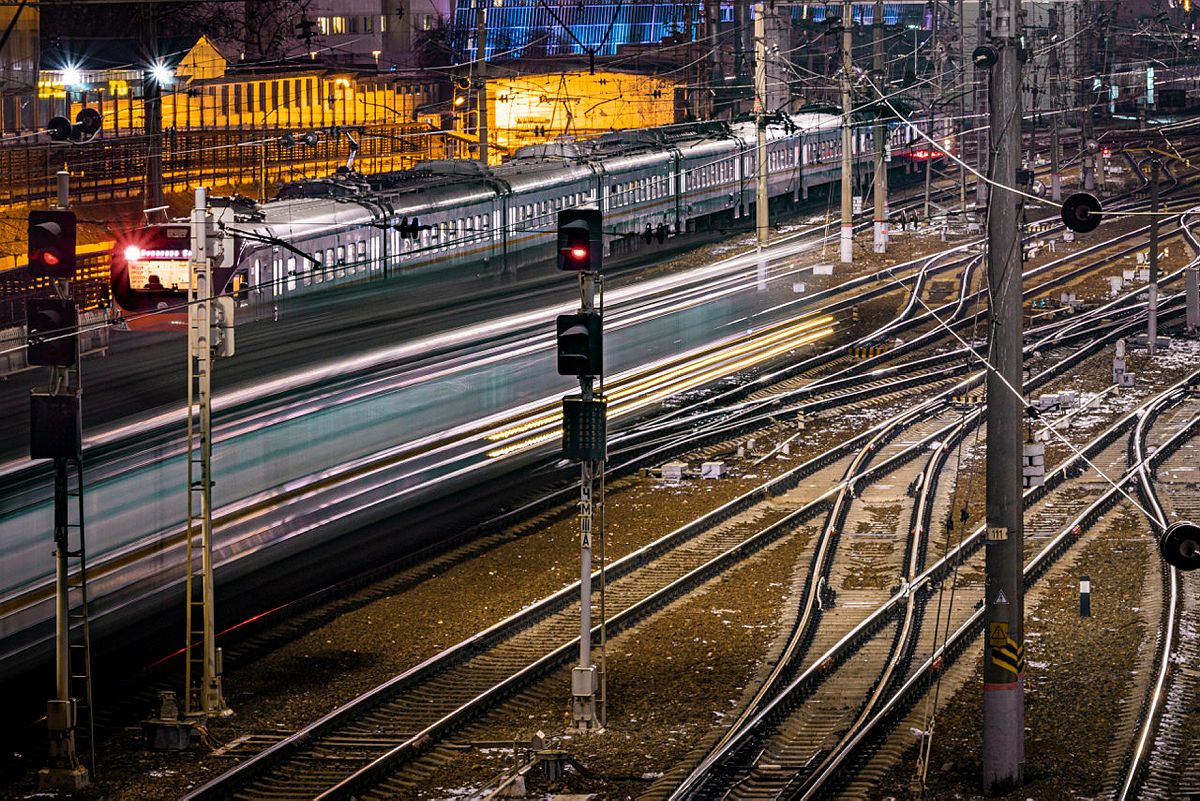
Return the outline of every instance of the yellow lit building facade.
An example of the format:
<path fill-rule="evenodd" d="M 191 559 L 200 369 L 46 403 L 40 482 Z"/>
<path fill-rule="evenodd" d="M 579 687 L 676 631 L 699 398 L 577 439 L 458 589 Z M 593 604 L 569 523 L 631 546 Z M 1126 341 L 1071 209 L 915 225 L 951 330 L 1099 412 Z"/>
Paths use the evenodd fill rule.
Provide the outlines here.
<path fill-rule="evenodd" d="M 523 76 L 511 78 L 488 77 L 488 114 L 491 145 L 504 153 L 511 153 L 521 146 L 552 140 L 562 135 L 578 138 L 589 138 L 614 130 L 672 124 L 682 117 L 677 101 L 677 83 L 659 77 L 613 72 L 581 72 Z"/>

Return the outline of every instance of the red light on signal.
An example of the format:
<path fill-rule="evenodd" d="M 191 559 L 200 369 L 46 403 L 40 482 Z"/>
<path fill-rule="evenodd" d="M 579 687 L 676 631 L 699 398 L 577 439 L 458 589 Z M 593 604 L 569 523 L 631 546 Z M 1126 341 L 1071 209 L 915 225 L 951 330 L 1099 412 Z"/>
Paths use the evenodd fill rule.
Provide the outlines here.
<path fill-rule="evenodd" d="M 1111 155 L 1111 148 L 1107 147 L 1102 149 L 1102 156 L 1105 158 L 1109 158 Z"/>
<path fill-rule="evenodd" d="M 40 254 L 40 261 L 44 264 L 51 267 L 58 266 L 61 260 L 53 251 L 42 251 Z"/>
<path fill-rule="evenodd" d="M 581 246 L 575 246 L 570 249 L 569 254 L 574 260 L 585 260 L 588 256 L 588 250 Z"/>

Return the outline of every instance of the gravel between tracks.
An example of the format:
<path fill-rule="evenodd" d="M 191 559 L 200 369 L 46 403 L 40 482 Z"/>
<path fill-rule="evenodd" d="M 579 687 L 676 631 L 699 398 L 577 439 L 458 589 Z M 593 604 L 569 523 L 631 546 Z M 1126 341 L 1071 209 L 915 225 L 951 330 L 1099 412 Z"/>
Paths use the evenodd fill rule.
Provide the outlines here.
<path fill-rule="evenodd" d="M 1139 669 L 1138 655 L 1151 629 L 1140 610 L 1147 566 L 1152 564 L 1152 544 L 1140 513 L 1125 501 L 1104 519 L 1088 543 L 1060 563 L 1027 597 L 1026 633 L 1029 664 L 1026 681 L 1026 784 L 1001 798 L 1013 801 L 1100 798 L 1110 789 L 1102 786 L 1108 766 L 1109 745 L 1116 733 L 1118 704 L 1127 704 L 1133 669 Z M 927 788 L 923 796 L 911 785 L 915 772 L 915 748 L 890 772 L 873 797 L 880 799 L 980 799 L 981 758 L 982 666 L 977 656 L 974 671 L 938 713 Z M 1089 574 L 1093 589 L 1093 616 L 1079 617 L 1078 577 Z"/>

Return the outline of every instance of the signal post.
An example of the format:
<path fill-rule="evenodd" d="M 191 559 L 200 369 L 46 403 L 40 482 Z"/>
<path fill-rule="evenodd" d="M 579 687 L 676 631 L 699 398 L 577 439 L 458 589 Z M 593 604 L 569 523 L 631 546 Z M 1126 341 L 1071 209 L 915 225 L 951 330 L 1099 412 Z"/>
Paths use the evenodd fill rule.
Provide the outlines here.
<path fill-rule="evenodd" d="M 195 189 L 195 205 L 191 217 L 191 280 L 188 309 L 189 328 L 188 351 L 189 374 L 187 432 L 188 444 L 188 522 L 186 580 L 185 713 L 190 719 L 233 714 L 223 699 L 221 675 L 221 656 L 215 642 L 215 614 L 213 548 L 211 452 L 212 437 L 211 414 L 211 379 L 214 355 L 233 356 L 233 299 L 228 297 L 212 298 L 211 276 L 214 233 L 212 219 L 207 209 L 206 191 L 203 187 Z"/>
<path fill-rule="evenodd" d="M 603 395 L 602 318 L 596 304 L 598 293 L 602 292 L 601 268 L 603 243 L 602 214 L 598 209 L 566 209 L 558 214 L 557 263 L 558 269 L 578 273 L 581 307 L 578 313 L 557 317 L 557 370 L 560 375 L 573 375 L 579 378 L 580 395 L 563 397 L 563 457 L 580 460 L 581 470 L 579 511 L 580 515 L 581 591 L 580 647 L 578 664 L 572 671 L 572 727 L 580 731 L 594 731 L 603 727 L 603 652 L 599 672 L 593 663 L 591 650 L 592 562 L 595 511 L 603 505 L 603 477 L 606 454 L 606 403 Z M 597 477 L 600 481 L 598 501 L 595 493 Z M 599 713 L 597 707 L 597 691 L 601 695 Z M 598 533 L 603 538 L 602 526 Z"/>
<path fill-rule="evenodd" d="M 70 279 L 74 277 L 76 262 L 76 216 L 68 207 L 68 172 L 58 172 L 58 203 L 56 208 L 29 212 L 29 275 L 52 279 L 54 296 L 27 300 L 27 358 L 29 365 L 51 367 L 47 387 L 32 392 L 30 410 L 30 458 L 53 460 L 54 474 L 55 637 L 55 697 L 48 702 L 46 719 L 49 738 L 48 764 L 38 772 L 39 788 L 44 791 L 76 791 L 90 784 L 89 771 L 78 755 L 77 736 L 86 736 L 95 767 L 91 720 L 90 646 L 88 635 L 85 550 L 84 546 L 81 429 L 81 385 L 77 332 L 77 310 L 70 294 Z M 73 613 L 71 593 L 73 585 L 81 597 Z M 75 532 L 79 547 L 71 549 L 71 531 Z M 88 725 L 80 727 L 81 704 Z M 72 583 L 72 558 L 77 560 Z M 78 502 L 72 515 L 71 500 Z M 72 643 L 73 632 L 81 639 Z"/>

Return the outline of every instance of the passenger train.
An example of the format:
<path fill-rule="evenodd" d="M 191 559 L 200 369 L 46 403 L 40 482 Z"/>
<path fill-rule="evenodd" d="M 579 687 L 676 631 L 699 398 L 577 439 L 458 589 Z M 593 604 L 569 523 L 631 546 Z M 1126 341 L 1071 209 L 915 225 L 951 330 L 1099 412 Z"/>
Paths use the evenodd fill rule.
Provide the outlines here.
<path fill-rule="evenodd" d="M 502 165 L 487 168 L 475 161 L 429 160 L 404 171 L 362 176 L 347 166 L 331 177 L 284 184 L 273 201 L 261 205 L 245 198 L 218 198 L 211 201 L 218 229 L 213 289 L 239 299 L 239 320 L 264 317 L 281 298 L 414 271 L 453 270 L 456 277 L 509 274 L 551 256 L 558 210 L 584 206 L 601 208 L 609 254 L 620 253 L 647 235 L 677 236 L 739 221 L 754 214 L 756 131 L 754 123 L 703 122 L 611 133 L 592 140 L 527 146 Z M 182 310 L 189 280 L 190 234 L 186 220 L 142 228 L 117 244 L 112 259 L 112 294 L 130 328 L 159 329 L 185 326 Z M 785 116 L 767 127 L 768 193 L 775 203 L 805 199 L 812 190 L 841 180 L 841 117 L 824 111 Z M 923 120 L 889 121 L 887 137 L 894 166 L 941 154 L 916 132 Z M 856 179 L 870 177 L 873 156 L 871 125 L 855 124 L 853 139 Z M 934 136 L 944 150 L 953 145 L 946 122 Z M 419 220 L 415 237 L 408 227 Z"/>

